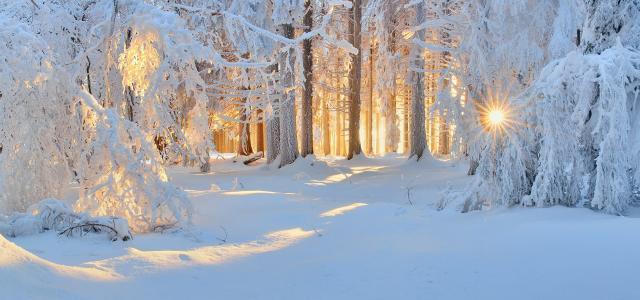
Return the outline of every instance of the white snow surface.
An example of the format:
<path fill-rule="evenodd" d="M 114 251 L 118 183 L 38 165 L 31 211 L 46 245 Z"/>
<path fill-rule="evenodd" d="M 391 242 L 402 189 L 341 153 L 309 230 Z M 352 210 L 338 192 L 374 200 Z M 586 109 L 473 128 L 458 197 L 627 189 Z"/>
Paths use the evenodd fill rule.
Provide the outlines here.
<path fill-rule="evenodd" d="M 0 235 L 0 298 L 7 299 L 640 299 L 640 290 L 635 285 L 640 267 L 640 213 L 634 212 L 624 217 L 595 213 L 588 209 L 557 207 L 543 209 L 521 208 L 498 208 L 464 214 L 451 206 L 442 211 L 436 210 L 443 189 L 460 190 L 470 183 L 465 162 L 407 161 L 404 157 L 358 158 L 352 161 L 337 159 L 299 159 L 294 165 L 279 169 L 262 165 L 246 166 L 227 156 L 225 160 L 215 160 L 210 174 L 199 174 L 195 169 L 175 168 L 169 170 L 175 184 L 184 188 L 194 204 L 193 226 L 183 231 L 138 235 L 128 242 L 110 242 L 102 236 L 66 238 L 50 233 L 7 239 Z"/>

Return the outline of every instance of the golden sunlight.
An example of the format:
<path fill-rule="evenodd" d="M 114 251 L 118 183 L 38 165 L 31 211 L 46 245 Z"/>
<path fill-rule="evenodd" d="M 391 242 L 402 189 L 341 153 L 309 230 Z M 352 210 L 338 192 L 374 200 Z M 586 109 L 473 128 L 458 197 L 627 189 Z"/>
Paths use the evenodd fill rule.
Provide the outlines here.
<path fill-rule="evenodd" d="M 365 203 L 354 203 L 352 204 L 340 207 L 324 212 L 319 216 L 324 217 L 334 217 L 336 216 L 345 214 L 345 213 L 356 209 L 360 207 L 368 205 Z"/>
<path fill-rule="evenodd" d="M 151 77 L 156 71 L 160 64 L 160 55 L 154 46 L 154 42 L 158 40 L 157 34 L 151 33 L 141 33 L 136 35 L 131 42 L 128 48 L 119 56 L 118 67 L 122 73 L 123 85 L 133 88 L 134 93 L 138 96 L 143 96 L 150 85 Z"/>

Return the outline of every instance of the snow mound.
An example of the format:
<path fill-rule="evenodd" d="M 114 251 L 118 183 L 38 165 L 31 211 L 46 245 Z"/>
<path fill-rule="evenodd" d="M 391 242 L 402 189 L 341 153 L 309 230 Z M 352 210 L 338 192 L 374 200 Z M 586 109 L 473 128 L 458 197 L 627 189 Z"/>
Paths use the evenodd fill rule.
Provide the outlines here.
<path fill-rule="evenodd" d="M 0 279 L 0 290 L 9 299 L 77 299 L 76 290 L 90 282 L 106 282 L 120 280 L 121 276 L 108 271 L 91 268 L 65 266 L 52 263 L 41 258 L 17 246 L 0 235 Z"/>

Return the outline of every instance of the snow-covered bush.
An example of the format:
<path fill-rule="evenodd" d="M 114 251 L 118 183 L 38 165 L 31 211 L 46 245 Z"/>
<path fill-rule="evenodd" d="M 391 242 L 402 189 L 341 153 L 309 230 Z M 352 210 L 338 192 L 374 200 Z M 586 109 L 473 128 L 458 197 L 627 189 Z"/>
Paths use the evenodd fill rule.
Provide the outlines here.
<path fill-rule="evenodd" d="M 10 237 L 38 234 L 43 232 L 52 230 L 62 235 L 81 235 L 87 233 L 107 233 L 112 241 L 121 240 L 126 241 L 131 239 L 132 237 L 126 220 L 114 217 L 92 217 L 87 214 L 77 214 L 65 203 L 56 199 L 45 199 L 29 207 L 26 213 L 14 213 L 4 221 L 0 221 L 0 234 Z"/>
<path fill-rule="evenodd" d="M 150 232 L 164 227 L 189 224 L 192 210 L 189 200 L 182 190 L 169 183 L 159 154 L 150 137 L 146 135 L 133 123 L 120 117 L 114 109 L 103 109 L 92 96 L 83 91 L 82 98 L 93 110 L 96 115 L 96 137 L 84 154 L 87 159 L 81 167 L 84 171 L 81 181 L 82 189 L 76 206 L 77 210 L 100 216 L 118 216 L 127 219 L 133 232 Z"/>

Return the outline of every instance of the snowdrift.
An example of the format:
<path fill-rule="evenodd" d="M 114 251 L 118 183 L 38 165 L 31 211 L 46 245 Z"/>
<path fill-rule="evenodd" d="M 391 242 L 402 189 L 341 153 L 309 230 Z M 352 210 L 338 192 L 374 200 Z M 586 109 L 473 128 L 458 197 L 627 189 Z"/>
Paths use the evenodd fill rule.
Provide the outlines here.
<path fill-rule="evenodd" d="M 14 299 L 15 295 L 19 295 L 25 299 L 42 299 L 46 298 L 65 299 L 79 298 L 74 293 L 80 286 L 90 282 L 106 282 L 119 280 L 120 276 L 103 270 L 59 265 L 45 260 L 32 254 L 9 241 L 0 235 L 0 279 L 0 291 L 9 299 Z"/>

